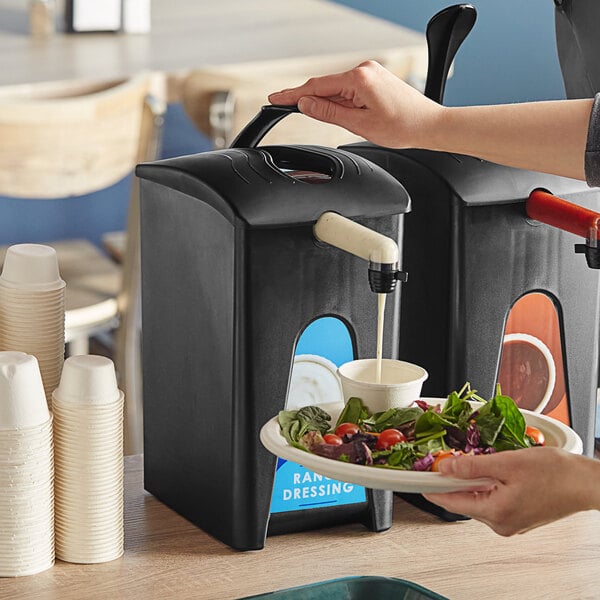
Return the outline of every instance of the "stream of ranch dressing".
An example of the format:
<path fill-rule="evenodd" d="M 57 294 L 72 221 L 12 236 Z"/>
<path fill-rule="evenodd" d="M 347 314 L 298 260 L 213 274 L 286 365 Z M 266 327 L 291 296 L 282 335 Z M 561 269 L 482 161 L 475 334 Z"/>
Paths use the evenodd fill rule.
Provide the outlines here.
<path fill-rule="evenodd" d="M 377 338 L 376 361 L 376 383 L 381 383 L 382 373 L 382 357 L 383 341 L 384 319 L 385 306 L 386 298 L 386 294 L 378 294 L 378 306 L 377 329 Z"/>

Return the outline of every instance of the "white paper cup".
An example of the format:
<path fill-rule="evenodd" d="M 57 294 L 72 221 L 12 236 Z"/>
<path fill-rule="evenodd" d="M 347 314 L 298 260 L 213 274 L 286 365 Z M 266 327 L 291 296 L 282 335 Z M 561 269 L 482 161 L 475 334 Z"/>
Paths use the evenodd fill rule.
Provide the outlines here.
<path fill-rule="evenodd" d="M 123 487 L 123 478 L 114 475 L 116 467 L 96 474 L 95 478 L 93 475 L 85 478 L 83 473 L 76 472 L 72 474 L 62 475 L 59 472 L 55 479 L 55 487 L 57 498 L 66 502 L 70 500 L 79 500 L 87 497 L 89 503 L 95 503 L 102 502 L 122 493 Z M 97 494 L 103 494 L 101 499 L 92 497 Z M 62 492 L 69 492 L 64 495 L 58 493 L 59 489 Z"/>
<path fill-rule="evenodd" d="M 0 353 L 0 430 L 23 429 L 37 426 L 47 422 L 49 418 L 49 414 L 42 379 L 37 360 L 34 356 L 19 352 L 6 351 Z"/>
<path fill-rule="evenodd" d="M 0 576 L 6 577 L 33 574 L 51 567 L 54 562 L 54 511 L 53 484 L 51 478 L 41 487 L 26 488 L 2 486 L 0 490 L 0 513 L 3 517 L 0 521 Z"/>
<path fill-rule="evenodd" d="M 34 244 L 19 244 L 8 247 L 5 257 L 3 268 L 0 277 L 0 284 L 10 288 L 51 291 L 64 287 L 65 283 L 60 277 L 57 258 L 55 250 L 49 246 Z"/>
<path fill-rule="evenodd" d="M 19 453 L 29 450 L 34 453 L 40 446 L 51 440 L 52 432 L 52 418 L 48 411 L 48 416 L 45 422 L 26 428 L 0 430 L 0 460 L 6 459 Z"/>
<path fill-rule="evenodd" d="M 123 521 L 123 492 L 113 495 L 104 502 L 91 503 L 84 498 L 75 497 L 76 492 L 57 492 L 57 497 L 55 505 L 56 523 L 66 529 L 73 529 L 82 526 L 87 530 L 96 530 L 111 531 L 113 526 L 122 525 Z M 73 496 L 73 500 L 67 502 L 60 499 L 68 495 Z M 102 494 L 105 492 L 101 490 L 95 494 Z"/>
<path fill-rule="evenodd" d="M 123 555 L 124 551 L 123 542 L 99 548 L 97 546 L 90 550 L 86 548 L 81 549 L 77 548 L 72 549 L 68 548 L 57 547 L 56 556 L 62 561 L 80 564 L 91 564 L 107 562 L 118 559 Z"/>
<path fill-rule="evenodd" d="M 113 362 L 106 357 L 93 355 L 70 356 L 64 363 L 60 384 L 54 394 L 55 399 L 62 403 L 95 404 L 103 404 L 112 403 L 118 400 L 120 396 Z"/>
<path fill-rule="evenodd" d="M 55 523 L 56 545 L 56 556 L 64 561 L 78 563 L 96 563 L 110 561 L 122 555 L 124 546 L 124 530 L 123 505 L 121 500 L 118 507 L 98 508 L 83 509 L 76 505 L 63 506 L 57 510 L 57 517 Z M 62 513 L 70 517 L 66 519 L 60 517 Z"/>
<path fill-rule="evenodd" d="M 21 563 L 15 565 L 14 561 L 10 560 L 5 563 L 0 562 L 0 577 L 16 577 L 34 575 L 49 569 L 54 565 L 54 550 L 38 560 L 25 560 Z"/>
<path fill-rule="evenodd" d="M 359 397 L 372 413 L 382 412 L 391 408 L 398 408 L 410 406 L 415 400 L 419 399 L 423 383 L 428 377 L 427 371 L 420 366 L 400 360 L 382 359 L 381 382 L 377 383 L 377 359 L 361 359 L 346 363 L 338 368 L 338 374 L 341 380 L 345 403 L 352 397 Z"/>
<path fill-rule="evenodd" d="M 48 290 L 44 289 L 17 288 L 9 287 L 5 284 L 0 286 L 0 297 L 5 298 L 15 299 L 25 303 L 35 305 L 39 304 L 44 305 L 51 301 L 64 299 L 64 291 L 65 285 L 60 284 L 60 287 Z"/>
<path fill-rule="evenodd" d="M 49 561 L 54 561 L 54 542 L 51 538 L 47 543 L 42 544 L 38 542 L 36 547 L 31 546 L 19 548 L 9 548 L 4 554 L 0 555 L 0 563 L 6 567 L 10 566 L 12 571 L 19 573 L 25 566 L 46 564 Z"/>
<path fill-rule="evenodd" d="M 3 531 L 0 543 L 6 545 L 7 541 L 11 543 L 18 542 L 17 536 L 30 535 L 50 526 L 53 527 L 54 511 L 53 499 L 51 496 L 43 502 L 19 505 L 15 507 L 11 505 L 2 507 L 2 511 L 7 513 L 0 523 Z M 10 533 L 10 539 L 5 537 L 6 533 Z"/>
<path fill-rule="evenodd" d="M 122 534 L 124 521 L 122 508 L 120 511 L 113 510 L 113 507 L 107 507 L 104 511 L 100 508 L 91 509 L 82 511 L 78 505 L 71 505 L 68 509 L 71 514 L 71 518 L 67 519 L 56 519 L 55 525 L 56 529 L 57 537 L 60 537 L 59 533 L 63 533 L 73 536 L 77 536 L 80 542 L 84 542 L 89 540 L 93 537 L 98 540 L 103 540 L 108 542 L 115 538 L 119 538 Z"/>
<path fill-rule="evenodd" d="M 123 417 L 124 395 L 118 388 L 113 362 L 105 357 L 87 355 L 70 357 L 65 361 L 60 383 L 53 396 L 55 459 L 55 524 L 57 557 L 70 562 L 91 563 L 102 562 L 116 558 L 123 553 Z"/>

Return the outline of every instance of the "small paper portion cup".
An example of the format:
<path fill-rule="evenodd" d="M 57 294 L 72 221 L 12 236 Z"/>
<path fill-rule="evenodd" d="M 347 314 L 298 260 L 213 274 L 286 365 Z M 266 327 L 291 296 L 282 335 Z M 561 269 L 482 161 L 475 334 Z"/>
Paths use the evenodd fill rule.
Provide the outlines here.
<path fill-rule="evenodd" d="M 0 284 L 12 288 L 45 291 L 51 291 L 63 288 L 65 283 L 60 276 L 56 252 L 52 247 L 38 244 L 19 244 L 8 247 L 0 279 Z"/>
<path fill-rule="evenodd" d="M 113 362 L 106 357 L 94 355 L 79 355 L 70 357 L 64 362 L 60 383 L 54 394 L 54 398 L 61 403 L 89 404 L 94 405 L 109 404 L 119 400 L 121 392 L 119 391 Z"/>
<path fill-rule="evenodd" d="M 391 408 L 401 408 L 410 406 L 414 401 L 420 398 L 423 383 L 428 377 L 428 373 L 424 368 L 409 362 L 391 359 L 382 359 L 381 382 L 377 383 L 377 359 L 372 359 L 362 359 L 351 361 L 340 366 L 337 371 L 341 381 L 345 403 L 352 397 L 359 397 L 371 413 L 383 412 Z"/>
<path fill-rule="evenodd" d="M 12 351 L 0 352 L 0 430 L 23 429 L 42 425 L 48 421 L 49 413 L 38 362 L 34 356 L 22 352 Z"/>

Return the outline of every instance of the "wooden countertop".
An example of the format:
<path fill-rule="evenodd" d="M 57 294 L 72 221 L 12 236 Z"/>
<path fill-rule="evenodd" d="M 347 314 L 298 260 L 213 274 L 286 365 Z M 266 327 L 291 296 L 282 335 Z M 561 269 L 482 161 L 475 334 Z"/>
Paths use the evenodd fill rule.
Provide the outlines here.
<path fill-rule="evenodd" d="M 20 0 L 0 0 L 0 85 L 89 78 L 108 79 L 131 75 L 143 70 L 157 71 L 173 74 L 191 69 L 303 57 L 343 54 L 360 60 L 375 58 L 383 51 L 402 52 L 415 61 L 414 70 L 423 76 L 426 70 L 427 54 L 423 35 L 414 31 L 325 0 L 296 0 L 289 2 L 278 0 L 221 0 L 217 3 L 194 0 L 152 0 L 152 28 L 149 34 L 72 34 L 58 33 L 39 40 L 30 36 L 26 1 Z"/>
<path fill-rule="evenodd" d="M 582 513 L 523 535 L 507 538 L 500 537 L 476 521 L 443 522 L 396 497 L 393 527 L 387 532 L 373 533 L 358 524 L 268 538 L 264 550 L 248 552 L 235 551 L 220 543 L 173 512 L 143 490 L 141 457 L 127 457 L 126 464 L 125 532 L 125 556 L 112 562 L 95 565 L 77 565 L 58 561 L 53 568 L 37 575 L 13 579 L 0 579 L 0 599 L 112 599 L 231 599 L 345 576 L 382 575 L 410 580 L 454 600 L 470 598 L 501 600 L 505 599 L 542 598 L 546 600 L 591 599 L 600 597 L 600 512 Z"/>

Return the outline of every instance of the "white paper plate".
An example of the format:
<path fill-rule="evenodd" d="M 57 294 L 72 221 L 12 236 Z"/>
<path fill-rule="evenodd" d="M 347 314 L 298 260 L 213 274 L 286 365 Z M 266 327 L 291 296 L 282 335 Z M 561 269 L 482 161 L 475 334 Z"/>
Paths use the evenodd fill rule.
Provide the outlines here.
<path fill-rule="evenodd" d="M 295 357 L 292 372 L 286 407 L 287 410 L 296 410 L 304 406 L 311 406 L 343 402 L 343 394 L 340 380 L 337 374 L 337 366 L 331 361 L 318 355 L 304 354 Z"/>
<path fill-rule="evenodd" d="M 330 478 L 374 489 L 384 489 L 397 492 L 418 493 L 452 492 L 490 484 L 490 479 L 473 479 L 467 480 L 441 476 L 435 472 L 404 471 L 347 463 L 319 456 L 290 446 L 282 435 L 277 417 L 273 417 L 260 430 L 260 440 L 267 449 L 275 455 L 299 464 L 317 473 Z M 545 435 L 546 445 L 559 447 L 573 453 L 580 454 L 584 451 L 582 441 L 576 432 L 555 419 L 528 411 L 522 410 L 528 425 L 539 428 Z M 321 406 L 332 418 L 334 424 L 344 405 L 337 403 Z M 443 399 L 428 399 L 429 403 L 445 402 Z"/>

